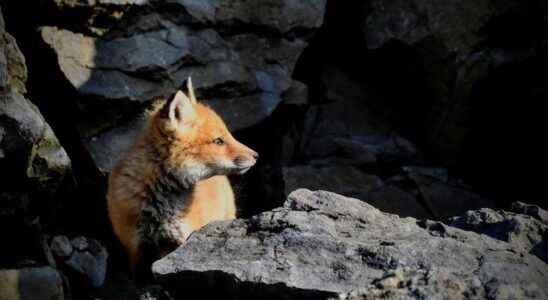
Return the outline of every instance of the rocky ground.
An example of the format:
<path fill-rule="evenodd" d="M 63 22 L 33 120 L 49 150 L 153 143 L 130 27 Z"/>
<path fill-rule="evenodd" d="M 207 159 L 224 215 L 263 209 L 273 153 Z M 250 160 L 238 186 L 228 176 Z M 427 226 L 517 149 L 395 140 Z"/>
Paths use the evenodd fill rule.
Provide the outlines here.
<path fill-rule="evenodd" d="M 450 2 L 390 1 L 268 0 L 264 1 L 188 0 L 54 0 L 32 2 L 0 1 L 0 229 L 4 242 L 0 248 L 0 299 L 177 299 L 192 296 L 238 299 L 272 298 L 373 299 L 487 298 L 492 299 L 548 298 L 548 215 L 543 197 L 540 170 L 541 104 L 548 96 L 548 6 L 542 1 L 459 0 Z M 196 233 L 181 248 L 153 265 L 155 280 L 138 287 L 129 278 L 124 254 L 113 235 L 105 211 L 106 179 L 121 150 L 128 146 L 143 124 L 143 113 L 156 98 L 173 94 L 192 75 L 198 97 L 221 114 L 238 139 L 261 153 L 260 164 L 245 176 L 231 178 L 238 194 L 239 220 L 210 225 Z"/>

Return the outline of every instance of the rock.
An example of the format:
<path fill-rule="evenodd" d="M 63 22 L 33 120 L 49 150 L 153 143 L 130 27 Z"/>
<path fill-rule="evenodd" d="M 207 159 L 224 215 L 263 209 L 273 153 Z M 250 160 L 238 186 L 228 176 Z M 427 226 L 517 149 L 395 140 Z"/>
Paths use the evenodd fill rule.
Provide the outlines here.
<path fill-rule="evenodd" d="M 448 51 L 454 51 L 462 53 L 470 52 L 474 46 L 482 40 L 479 30 L 484 26 L 486 21 L 495 13 L 488 0 L 476 1 L 464 1 L 441 3 L 427 3 L 419 1 L 394 1 L 388 4 L 381 1 L 371 1 L 372 12 L 368 15 L 365 28 L 365 34 L 369 49 L 377 49 L 391 40 L 399 40 L 409 44 L 416 44 L 431 36 L 437 38 Z"/>
<path fill-rule="evenodd" d="M 207 2 L 192 0 L 177 0 L 176 2 L 185 7 L 192 16 L 200 22 L 213 23 L 230 27 L 236 24 L 245 24 L 249 26 L 253 26 L 262 27 L 276 31 L 280 33 L 287 33 L 292 30 L 295 30 L 297 26 L 302 26 L 303 29 L 311 29 L 318 28 L 322 23 L 323 12 L 326 1 L 311 0 L 298 2 L 283 0 L 278 0 L 270 1 L 267 6 L 263 3 L 250 3 L 242 0 L 234 1 L 225 0 L 217 1 L 207 1 Z M 310 18 L 313 16 L 320 16 L 320 18 Z M 282 19 L 278 16 L 284 16 Z"/>
<path fill-rule="evenodd" d="M 419 157 L 419 152 L 412 143 L 400 136 L 391 132 L 385 121 L 374 115 L 368 105 L 368 101 L 371 96 L 363 86 L 351 79 L 339 69 L 335 67 L 329 67 L 323 76 L 323 82 L 326 86 L 325 103 L 313 105 L 306 115 L 303 137 L 302 151 L 308 159 L 323 161 L 327 164 L 338 164 L 359 166 L 374 170 L 378 168 L 379 164 L 399 164 L 415 162 Z"/>
<path fill-rule="evenodd" d="M 430 210 L 434 213 L 436 218 L 445 218 L 461 214 L 470 209 L 476 209 L 493 206 L 492 202 L 469 190 L 459 182 L 449 177 L 445 169 L 433 168 L 409 167 L 403 167 L 410 179 L 416 183 L 423 199 Z"/>
<path fill-rule="evenodd" d="M 0 12 L 0 164 L 2 187 L 0 194 L 2 199 L 18 199 L 13 201 L 3 201 L 0 205 L 0 214 L 4 215 L 3 219 L 18 212 L 27 214 L 23 216 L 14 216 L 17 221 L 25 219 L 30 220 L 38 216 L 42 216 L 41 221 L 46 222 L 51 216 L 47 215 L 47 211 L 58 204 L 54 197 L 65 177 L 71 171 L 71 163 L 67 154 L 38 109 L 32 102 L 25 98 L 27 73 L 24 58 L 20 51 L 14 38 L 5 31 L 3 18 Z"/>
<path fill-rule="evenodd" d="M 536 205 L 531 205 L 526 203 L 520 202 L 514 202 L 511 206 L 511 210 L 516 213 L 523 214 L 531 216 L 540 221 L 544 222 L 545 224 L 548 223 L 548 212 L 545 210 Z"/>
<path fill-rule="evenodd" d="M 148 286 L 139 290 L 137 299 L 140 300 L 170 300 L 174 299 L 160 286 L 156 285 L 152 286 Z"/>
<path fill-rule="evenodd" d="M 186 0 L 148 3 L 139 1 L 99 1 L 91 5 L 84 2 L 57 0 L 60 16 L 71 16 L 79 9 L 88 19 L 86 33 L 76 33 L 69 28 L 43 27 L 41 33 L 43 41 L 55 52 L 61 72 L 80 95 L 76 100 L 83 109 L 82 123 L 78 127 L 85 144 L 99 169 L 107 173 L 117 156 L 137 130 L 134 125 L 140 111 L 156 97 L 167 97 L 183 86 L 186 79 L 192 75 L 198 98 L 218 111 L 232 130 L 245 129 L 260 122 L 270 115 L 282 100 L 302 98 L 303 89 L 291 79 L 294 67 L 310 36 L 323 22 L 326 0 L 313 0 L 301 2 L 278 0 L 268 2 L 230 1 L 191 1 Z M 86 107 L 94 107 L 95 114 L 85 114 Z M 135 5 L 143 6 L 139 11 L 129 9 Z M 119 21 L 114 21 L 114 14 L 119 15 Z"/>
<path fill-rule="evenodd" d="M 131 146 L 135 139 L 140 134 L 145 127 L 146 124 L 144 116 L 140 116 L 123 124 L 118 124 L 118 126 L 114 128 L 98 134 L 88 139 L 84 139 L 84 144 L 91 155 L 96 165 L 100 171 L 107 173 L 112 169 L 122 153 Z"/>
<path fill-rule="evenodd" d="M 9 300 L 14 299 L 29 300 L 33 299 L 40 300 L 61 300 L 65 299 L 63 287 L 63 281 L 60 273 L 56 270 L 47 266 L 45 267 L 29 267 L 18 269 L 0 269 L 0 299 L 4 299 Z"/>
<path fill-rule="evenodd" d="M 285 184 L 285 191 L 286 195 L 300 188 L 326 190 L 333 191 L 342 195 L 366 199 L 369 192 L 374 189 L 382 185 L 382 181 L 377 176 L 364 173 L 358 169 L 350 166 L 318 166 L 307 165 L 303 166 L 283 167 L 283 177 Z"/>
<path fill-rule="evenodd" d="M 541 22 L 541 18 L 533 13 L 534 8 L 522 1 L 507 1 L 495 3 L 489 0 L 466 0 L 446 2 L 402 1 L 398 0 L 387 3 L 381 0 L 374 0 L 366 5 L 367 15 L 363 28 L 366 47 L 386 55 L 387 61 L 402 58 L 389 73 L 401 72 L 403 76 L 386 78 L 391 81 L 384 89 L 400 90 L 404 92 L 385 91 L 390 95 L 401 99 L 394 99 L 396 113 L 407 108 L 416 110 L 403 113 L 409 120 L 399 126 L 412 129 L 427 141 L 427 145 L 441 162 L 455 162 L 460 148 L 473 129 L 470 120 L 472 113 L 477 107 L 477 90 L 484 79 L 496 73 L 496 68 L 522 62 L 538 50 L 531 46 L 539 43 L 544 37 L 534 34 L 524 38 L 519 32 L 533 32 Z M 515 24 L 525 24 L 513 34 L 508 34 L 509 28 L 515 28 Z M 504 36 L 504 42 L 498 41 L 497 35 Z M 420 99 L 426 102 L 414 101 L 409 99 Z M 420 117 L 414 118 L 408 114 L 414 114 Z M 416 80 L 416 84 L 408 84 Z M 536 40 L 529 40 L 532 36 Z"/>
<path fill-rule="evenodd" d="M 285 91 L 282 96 L 284 100 L 284 104 L 299 105 L 304 105 L 308 103 L 308 86 L 301 82 L 293 80 L 291 85 L 289 89 Z"/>
<path fill-rule="evenodd" d="M 302 189 L 291 193 L 283 207 L 257 215 L 247 220 L 241 219 L 212 223 L 191 235 L 185 244 L 153 265 L 153 272 L 160 282 L 177 296 L 191 294 L 232 299 L 251 298 L 274 299 L 299 299 L 306 296 L 317 298 L 337 297 L 341 293 L 364 288 L 388 291 L 379 295 L 389 296 L 391 291 L 417 298 L 424 294 L 428 298 L 458 298 L 473 297 L 477 298 L 502 297 L 514 294 L 541 299 L 547 295 L 548 265 L 536 257 L 520 250 L 511 244 L 472 232 L 462 230 L 437 222 L 403 218 L 381 212 L 365 202 L 322 191 L 313 192 Z"/>
<path fill-rule="evenodd" d="M 93 287 L 99 287 L 103 285 L 105 279 L 107 268 L 107 262 L 108 254 L 106 250 L 99 241 L 83 237 L 76 237 L 69 242 L 67 236 L 57 236 L 52 239 L 51 246 L 52 250 L 59 261 L 59 265 L 67 268 L 76 273 L 89 285 Z"/>
<path fill-rule="evenodd" d="M 52 239 L 50 248 L 55 256 L 63 258 L 68 258 L 72 253 L 73 252 L 73 248 L 71 244 L 69 239 L 65 236 L 56 236 Z"/>
<path fill-rule="evenodd" d="M 25 84 L 27 79 L 27 71 L 24 57 L 23 57 L 15 40 L 10 34 L 5 31 L 5 25 L 2 13 L 0 9 L 0 92 L 5 93 L 9 87 L 20 94 L 24 94 L 26 90 Z"/>
<path fill-rule="evenodd" d="M 387 273 L 384 277 L 374 282 L 370 286 L 349 292 L 340 294 L 336 299 L 361 300 L 372 299 L 467 299 L 476 297 L 479 299 L 485 297 L 489 299 L 541 299 L 545 296 L 534 284 L 514 285 L 507 285 L 497 282 L 489 283 L 483 288 L 480 281 L 472 280 L 471 282 L 463 284 L 462 280 L 452 274 L 448 273 L 439 272 L 435 270 L 415 270 L 408 268 L 402 268 Z M 479 293 L 478 290 L 485 288 L 485 293 Z M 471 293 L 467 293 L 466 289 L 470 289 Z"/>
<path fill-rule="evenodd" d="M 522 252 L 534 254 L 548 264 L 548 223 L 542 221 L 526 213 L 521 209 L 537 211 L 532 215 L 546 215 L 546 211 L 541 209 L 537 206 L 529 205 L 520 202 L 516 202 L 513 206 L 519 209 L 517 213 L 508 212 L 500 210 L 495 210 L 487 208 L 467 212 L 461 216 L 451 218 L 448 224 L 460 228 L 477 232 L 507 242 Z"/>

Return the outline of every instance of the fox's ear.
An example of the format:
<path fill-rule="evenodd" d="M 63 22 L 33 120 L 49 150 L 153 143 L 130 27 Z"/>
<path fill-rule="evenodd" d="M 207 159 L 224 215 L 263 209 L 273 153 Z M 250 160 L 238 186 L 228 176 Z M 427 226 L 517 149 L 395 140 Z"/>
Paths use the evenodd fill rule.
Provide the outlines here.
<path fill-rule="evenodd" d="M 196 112 L 194 108 L 193 104 L 189 98 L 181 91 L 177 91 L 177 92 L 173 98 L 169 103 L 169 111 L 168 115 L 172 125 L 176 128 L 187 125 L 194 121 L 196 117 Z"/>
<path fill-rule="evenodd" d="M 187 88 L 189 97 L 191 102 L 194 104 L 197 102 L 196 96 L 195 95 L 193 86 L 192 81 L 190 75 L 187 80 Z"/>

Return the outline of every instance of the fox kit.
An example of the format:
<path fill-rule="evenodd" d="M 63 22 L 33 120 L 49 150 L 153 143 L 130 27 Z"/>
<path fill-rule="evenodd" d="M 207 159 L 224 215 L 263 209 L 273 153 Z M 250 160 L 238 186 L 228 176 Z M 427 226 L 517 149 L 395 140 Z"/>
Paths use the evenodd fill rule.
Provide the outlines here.
<path fill-rule="evenodd" d="M 179 91 L 170 99 L 156 106 L 150 113 L 147 126 L 143 133 L 121 158 L 111 172 L 107 196 L 109 216 L 115 233 L 128 252 L 130 265 L 133 271 L 141 259 L 145 250 L 153 252 L 156 259 L 170 252 L 186 240 L 190 233 L 212 221 L 234 219 L 236 210 L 233 191 L 226 175 L 235 173 L 243 174 L 255 164 L 258 157 L 257 153 L 239 142 L 231 135 L 221 118 L 210 108 L 196 101 L 190 77 L 187 82 L 188 96 Z"/>

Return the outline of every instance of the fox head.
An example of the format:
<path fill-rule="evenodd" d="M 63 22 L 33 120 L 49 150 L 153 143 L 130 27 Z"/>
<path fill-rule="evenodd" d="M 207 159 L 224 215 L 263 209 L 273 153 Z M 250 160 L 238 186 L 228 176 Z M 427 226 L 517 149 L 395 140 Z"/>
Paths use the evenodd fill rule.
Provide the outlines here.
<path fill-rule="evenodd" d="M 258 158 L 258 153 L 239 142 L 234 138 L 221 118 L 211 108 L 197 102 L 190 77 L 187 82 L 188 95 L 180 91 L 161 105 L 153 115 L 149 128 L 152 132 L 153 142 L 156 146 L 166 170 L 174 175 L 188 186 L 215 175 L 242 174 L 249 170 L 256 162 Z"/>

